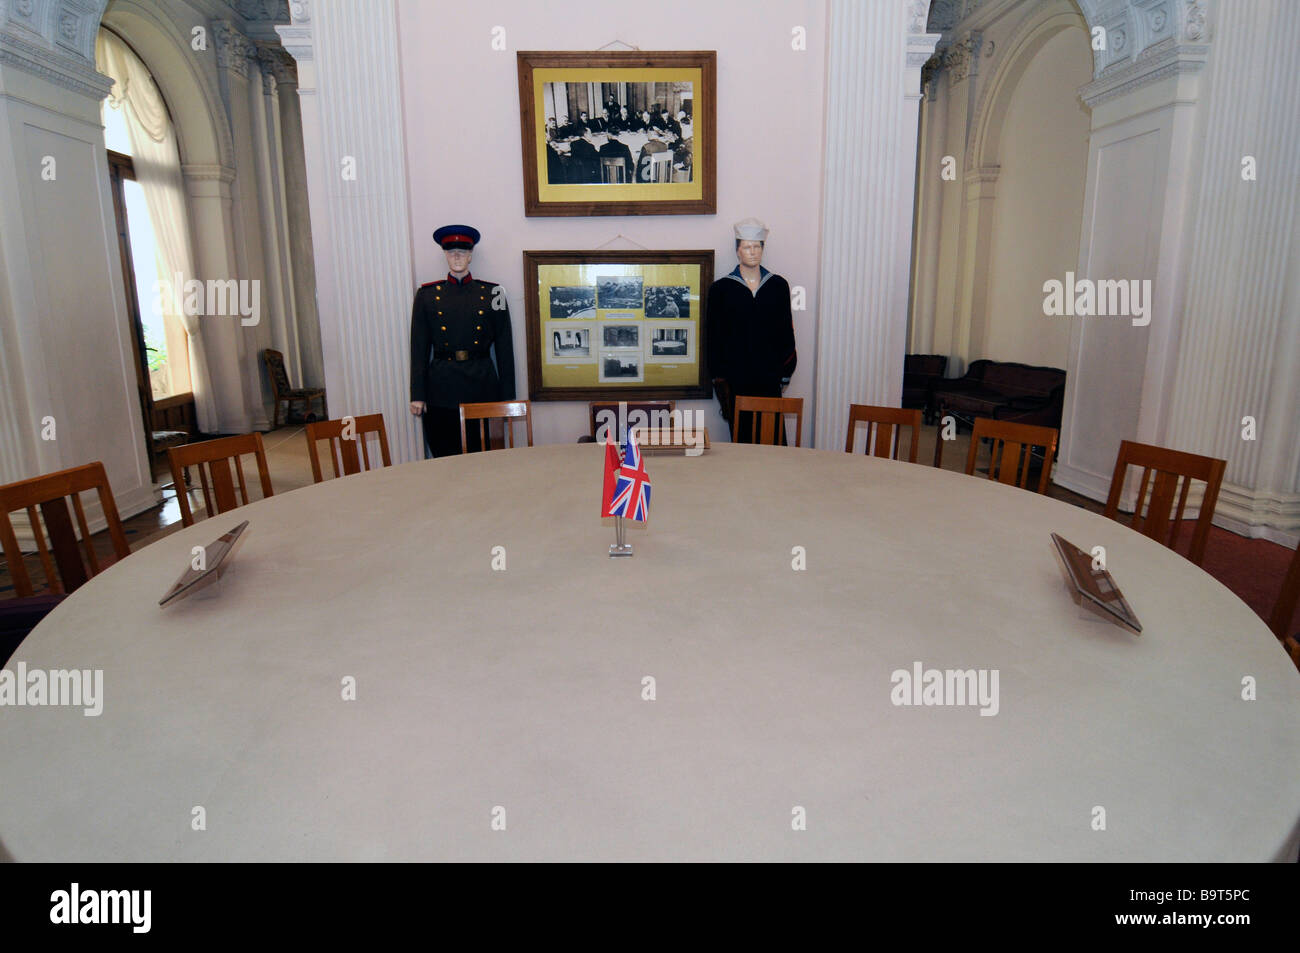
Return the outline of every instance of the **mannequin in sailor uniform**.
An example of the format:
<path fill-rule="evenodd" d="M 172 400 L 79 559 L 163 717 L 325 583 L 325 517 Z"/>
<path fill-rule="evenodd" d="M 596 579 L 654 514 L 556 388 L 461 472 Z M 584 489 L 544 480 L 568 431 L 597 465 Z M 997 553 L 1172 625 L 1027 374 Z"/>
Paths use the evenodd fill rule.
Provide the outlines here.
<path fill-rule="evenodd" d="M 747 219 L 734 226 L 738 264 L 734 270 L 711 284 L 707 305 L 707 357 L 710 376 L 717 391 L 721 412 L 731 427 L 734 396 L 779 397 L 796 369 L 797 358 L 788 283 L 780 276 L 762 267 L 761 262 L 768 229 L 756 219 Z M 739 434 L 731 434 L 734 441 L 749 442 L 753 416 L 747 412 L 740 417 Z M 780 442 L 785 444 L 784 426 L 780 430 Z"/>
<path fill-rule="evenodd" d="M 415 296 L 412 314 L 410 412 L 422 418 L 424 433 L 430 453 L 436 457 L 462 453 L 459 414 L 459 404 L 515 399 L 515 380 L 511 321 L 504 294 L 494 283 L 472 278 L 469 269 L 473 247 L 481 237 L 476 229 L 461 225 L 440 227 L 433 238 L 444 249 L 449 269 L 446 279 L 423 284 Z M 466 441 L 470 452 L 481 449 L 478 428 L 467 428 Z"/>

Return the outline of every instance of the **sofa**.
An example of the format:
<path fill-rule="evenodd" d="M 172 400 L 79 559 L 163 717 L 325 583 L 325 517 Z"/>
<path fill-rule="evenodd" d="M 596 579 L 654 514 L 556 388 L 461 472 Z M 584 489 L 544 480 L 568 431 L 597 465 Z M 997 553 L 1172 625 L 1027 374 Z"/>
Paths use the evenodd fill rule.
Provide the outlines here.
<path fill-rule="evenodd" d="M 936 418 L 951 413 L 968 421 L 981 417 L 1045 426 L 1059 429 L 1062 415 L 1066 372 L 1061 369 L 982 359 L 972 362 L 964 377 L 941 381 L 931 392 L 930 413 Z"/>
<path fill-rule="evenodd" d="M 902 398 L 901 404 L 902 408 L 919 408 L 924 410 L 927 423 L 932 409 L 931 397 L 934 388 L 944 382 L 948 358 L 942 355 L 909 354 L 905 356 Z"/>

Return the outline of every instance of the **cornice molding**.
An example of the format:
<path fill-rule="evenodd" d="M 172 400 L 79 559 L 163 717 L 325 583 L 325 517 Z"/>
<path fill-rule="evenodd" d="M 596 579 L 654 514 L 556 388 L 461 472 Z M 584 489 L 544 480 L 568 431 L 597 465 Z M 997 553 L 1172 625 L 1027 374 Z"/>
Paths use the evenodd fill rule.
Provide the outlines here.
<path fill-rule="evenodd" d="M 9 32 L 0 32 L 0 64 L 37 76 L 56 85 L 93 98 L 98 101 L 106 97 L 113 84 L 112 80 L 98 73 L 93 66 L 80 57 L 49 49 Z"/>
<path fill-rule="evenodd" d="M 1210 49 L 1208 45 L 1179 44 L 1171 37 L 1146 51 L 1134 61 L 1121 67 L 1111 69 L 1079 90 L 1080 99 L 1091 109 L 1100 104 L 1174 75 L 1195 73 L 1200 71 L 1208 61 Z"/>
<path fill-rule="evenodd" d="M 1171 44 L 1199 49 L 1211 41 L 1213 0 L 1074 0 L 1090 31 L 1100 28 L 1105 31 L 1105 48 L 1093 51 L 1094 80 L 1101 80 L 1108 72 L 1123 70 L 1138 63 L 1149 53 L 1161 51 Z M 946 53 L 936 68 L 949 71 L 951 84 L 966 79 L 976 60 L 970 49 L 962 50 L 956 37 L 967 37 L 987 30 L 992 24 L 1038 0 L 933 0 L 928 20 L 930 29 L 943 35 L 938 47 Z"/>

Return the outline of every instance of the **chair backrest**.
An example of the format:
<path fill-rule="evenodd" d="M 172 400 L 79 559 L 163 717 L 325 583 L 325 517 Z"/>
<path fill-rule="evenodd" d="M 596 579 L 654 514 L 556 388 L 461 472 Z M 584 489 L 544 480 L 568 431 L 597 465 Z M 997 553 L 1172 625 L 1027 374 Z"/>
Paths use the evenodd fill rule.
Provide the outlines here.
<path fill-rule="evenodd" d="M 1103 516 L 1119 521 L 1119 505 L 1129 465 L 1142 467 L 1142 477 L 1130 525 L 1139 532 L 1174 549 L 1192 479 L 1204 481 L 1206 486 L 1188 557 L 1196 566 L 1201 564 L 1226 464 L 1224 460 L 1124 440 L 1121 444 Z M 1152 491 L 1147 499 L 1148 485 Z"/>
<path fill-rule="evenodd" d="M 1027 488 L 1033 456 L 1033 446 L 1044 447 L 1043 463 L 1037 489 L 1038 493 L 1046 493 L 1058 438 L 1058 431 L 1052 428 L 983 418 L 975 418 L 965 471 L 967 475 L 974 475 L 978 451 L 983 438 L 992 440 L 990 451 L 989 477 L 1002 483 Z"/>
<path fill-rule="evenodd" d="M 750 438 L 753 443 L 780 445 L 785 415 L 792 414 L 796 419 L 796 447 L 800 446 L 803 398 L 783 398 L 736 396 L 733 409 L 732 434 L 738 436 L 740 432 L 739 418 L 742 412 L 752 413 Z"/>
<path fill-rule="evenodd" d="M 911 427 L 910 445 L 907 460 L 912 463 L 917 463 L 919 437 L 922 421 L 921 409 L 907 409 L 851 404 L 845 451 L 852 454 L 857 424 L 865 422 L 867 426 L 866 443 L 866 454 L 898 460 L 903 441 L 902 426 Z"/>
<path fill-rule="evenodd" d="M 625 183 L 625 172 L 626 168 L 624 160 L 620 157 L 601 157 L 602 183 Z"/>
<path fill-rule="evenodd" d="M 673 152 L 665 152 L 652 154 L 651 178 L 655 182 L 669 182 L 671 175 L 671 165 L 673 158 Z"/>
<path fill-rule="evenodd" d="M 626 418 L 623 422 L 618 421 L 620 402 L 608 401 L 589 401 L 589 409 L 592 439 L 599 442 L 600 438 L 598 433 L 602 417 L 606 420 L 612 420 L 611 434 L 616 442 L 622 443 L 626 435 L 619 429 L 624 423 L 630 428 L 637 425 L 653 426 L 663 422 L 670 422 L 671 418 L 663 415 L 671 415 L 675 408 L 675 401 L 670 400 L 622 401 L 626 408 Z M 645 419 L 643 423 L 640 418 L 643 413 Z M 637 420 L 631 419 L 637 413 Z"/>
<path fill-rule="evenodd" d="M 268 370 L 274 396 L 278 400 L 289 393 L 292 388 L 289 382 L 282 352 L 269 348 L 263 350 L 262 355 Z"/>
<path fill-rule="evenodd" d="M 1300 599 L 1300 548 L 1297 548 L 1290 563 L 1287 573 L 1283 581 L 1279 597 L 1270 618 L 1270 627 L 1280 640 L 1300 634 L 1300 630 L 1287 631 Z"/>
<path fill-rule="evenodd" d="M 189 504 L 183 472 L 186 467 L 194 466 L 198 468 L 207 516 L 226 512 L 250 502 L 240 455 L 254 453 L 263 496 L 270 498 L 273 494 L 260 432 L 242 435 L 221 438 L 169 449 L 168 454 L 173 481 L 177 487 L 183 525 L 190 526 L 196 523 Z M 235 492 L 236 478 L 239 496 Z"/>
<path fill-rule="evenodd" d="M 34 596 L 34 589 L 9 517 L 10 512 L 26 510 L 48 586 L 55 593 L 70 593 L 102 569 L 94 549 L 79 492 L 97 490 L 116 559 L 126 558 L 130 551 L 103 465 L 96 462 L 13 483 L 0 487 L 0 538 L 16 594 L 20 598 Z M 66 497 L 71 497 L 76 520 L 74 528 Z M 86 562 L 78 549 L 77 529 L 85 552 Z"/>
<path fill-rule="evenodd" d="M 467 420 L 474 420 L 481 436 L 481 445 L 484 450 L 490 447 L 490 421 L 496 419 L 504 420 L 506 448 L 515 447 L 512 420 L 520 418 L 525 419 L 527 431 L 527 447 L 533 447 L 533 439 L 530 406 L 530 401 L 524 400 L 460 404 L 460 424 L 462 440 L 462 453 L 468 452 L 468 446 L 466 424 Z"/>
<path fill-rule="evenodd" d="M 305 430 L 314 482 L 319 483 L 324 479 L 318 451 L 318 440 L 328 440 L 330 459 L 334 476 L 338 477 L 378 468 L 379 463 L 371 461 L 367 434 L 377 434 L 383 467 L 392 466 L 383 415 L 378 413 L 307 423 Z"/>

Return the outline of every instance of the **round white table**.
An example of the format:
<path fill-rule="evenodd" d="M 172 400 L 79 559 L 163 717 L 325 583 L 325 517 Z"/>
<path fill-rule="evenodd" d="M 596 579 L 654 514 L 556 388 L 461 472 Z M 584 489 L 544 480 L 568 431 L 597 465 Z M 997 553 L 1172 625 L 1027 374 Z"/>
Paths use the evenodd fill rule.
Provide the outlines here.
<path fill-rule="evenodd" d="M 300 489 L 207 521 L 156 542 L 88 582 L 33 632 L 8 667 L 103 669 L 104 704 L 98 718 L 71 707 L 0 707 L 0 842 L 15 860 L 672 860 L 695 859 L 1208 861 L 1294 859 L 1300 804 L 1300 676 L 1260 618 L 1191 562 L 1122 526 L 1075 507 L 978 478 L 836 452 L 719 444 L 699 458 L 646 457 L 654 489 L 649 527 L 629 526 L 633 558 L 609 558 L 613 522 L 598 519 L 603 447 L 549 446 L 414 463 Z M 1140 636 L 1082 616 L 1067 594 L 1050 540 L 1052 530 L 1085 549 L 1105 545 L 1109 567 L 1145 627 Z M 972 706 L 894 705 L 894 672 L 922 668 L 998 671 L 997 715 Z M 156 605 L 192 551 L 247 518 L 247 539 L 218 595 Z M 1254 679 L 1255 700 L 1242 699 L 1244 678 Z"/>

